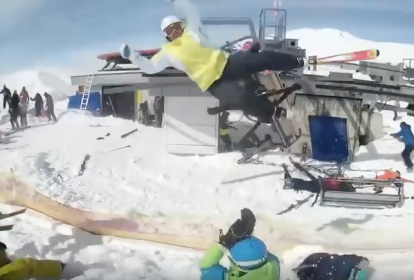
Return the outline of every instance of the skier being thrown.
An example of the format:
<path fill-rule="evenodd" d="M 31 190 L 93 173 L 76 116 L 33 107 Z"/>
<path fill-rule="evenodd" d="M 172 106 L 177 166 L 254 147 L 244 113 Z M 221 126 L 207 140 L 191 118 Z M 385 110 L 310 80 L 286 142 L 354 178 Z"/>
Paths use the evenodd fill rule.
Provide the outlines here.
<path fill-rule="evenodd" d="M 135 51 L 127 44 L 123 44 L 120 48 L 121 56 L 129 60 L 147 74 L 155 74 L 169 67 L 173 67 L 186 73 L 192 81 L 194 81 L 203 92 L 208 91 L 220 101 L 220 106 L 229 110 L 243 110 L 251 108 L 265 116 L 273 116 L 275 108 L 271 106 L 263 106 L 263 98 L 259 98 L 255 93 L 248 90 L 239 84 L 240 80 L 250 79 L 252 75 L 265 70 L 280 71 L 289 71 L 293 69 L 303 67 L 307 64 L 305 59 L 297 58 L 293 55 L 271 51 L 263 51 L 255 53 L 249 52 L 242 52 L 232 55 L 225 51 L 211 45 L 201 30 L 201 24 L 197 9 L 187 0 L 168 0 L 178 10 L 186 14 L 185 23 L 176 16 L 166 16 L 161 23 L 161 29 L 168 42 L 164 44 L 159 52 L 150 59 L 145 58 Z"/>

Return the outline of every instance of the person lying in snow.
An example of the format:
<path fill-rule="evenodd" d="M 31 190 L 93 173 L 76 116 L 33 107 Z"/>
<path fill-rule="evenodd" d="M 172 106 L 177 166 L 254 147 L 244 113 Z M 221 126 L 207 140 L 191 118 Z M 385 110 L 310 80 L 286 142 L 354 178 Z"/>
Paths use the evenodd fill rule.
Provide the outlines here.
<path fill-rule="evenodd" d="M 241 212 L 241 219 L 236 220 L 229 229 L 227 233 L 219 236 L 219 242 L 212 245 L 206 252 L 199 264 L 201 272 L 200 280 L 269 280 L 280 280 L 280 264 L 278 258 L 267 251 L 266 246 L 262 240 L 252 236 L 256 222 L 256 218 L 250 209 L 243 209 Z M 219 263 L 227 250 L 229 251 L 230 268 L 226 268 Z"/>
<path fill-rule="evenodd" d="M 175 16 L 166 16 L 161 23 L 161 29 L 167 41 L 162 47 L 160 51 L 149 60 L 138 53 L 133 51 L 128 44 L 121 44 L 120 53 L 122 57 L 129 60 L 147 74 L 155 74 L 169 67 L 173 67 L 186 73 L 191 80 L 198 85 L 202 92 L 209 92 L 220 101 L 220 106 L 229 110 L 243 110 L 252 106 L 259 107 L 264 102 L 256 94 L 244 88 L 239 82 L 245 78 L 266 70 L 277 71 L 289 71 L 296 68 L 302 68 L 308 63 L 306 59 L 298 58 L 290 54 L 272 51 L 250 52 L 242 52 L 231 55 L 226 51 L 211 45 L 207 38 L 203 33 L 198 11 L 189 0 L 169 0 L 178 11 L 185 13 L 186 17 L 185 22 Z M 264 115 L 268 116 L 270 112 L 265 112 Z M 275 109 L 269 106 L 269 110 Z"/>
<path fill-rule="evenodd" d="M 410 125 L 409 125 L 405 122 L 401 122 L 400 125 L 400 131 L 396 133 L 390 134 L 391 136 L 396 138 L 403 142 L 405 146 L 404 149 L 401 154 L 408 171 L 412 171 L 413 169 L 413 163 L 411 160 L 411 154 L 414 149 L 414 136 Z"/>
<path fill-rule="evenodd" d="M 309 172 L 305 170 L 300 170 L 305 173 L 310 180 L 306 180 L 298 178 L 293 178 L 289 172 L 286 164 L 282 164 L 284 171 L 284 184 L 283 189 L 292 189 L 297 192 L 302 191 L 308 191 L 312 193 L 320 193 L 320 188 L 319 184 L 318 179 Z M 354 192 L 357 190 L 353 187 L 351 183 L 345 182 L 341 182 L 335 179 L 341 179 L 339 178 L 325 178 L 324 181 L 324 186 L 323 186 L 325 190 L 337 191 L 350 192 Z"/>
<path fill-rule="evenodd" d="M 353 255 L 341 255 L 325 253 L 313 253 L 304 259 L 300 265 L 293 270 L 296 274 L 298 280 L 368 280 L 372 277 L 373 270 L 370 266 L 368 259 L 364 257 L 352 254 Z"/>
<path fill-rule="evenodd" d="M 0 280 L 26 280 L 34 278 L 51 279 L 58 279 L 62 278 L 63 269 L 65 268 L 65 264 L 59 261 L 53 260 L 38 260 L 31 258 L 23 258 L 12 260 L 11 261 L 6 252 L 7 247 L 4 243 L 0 242 Z"/>

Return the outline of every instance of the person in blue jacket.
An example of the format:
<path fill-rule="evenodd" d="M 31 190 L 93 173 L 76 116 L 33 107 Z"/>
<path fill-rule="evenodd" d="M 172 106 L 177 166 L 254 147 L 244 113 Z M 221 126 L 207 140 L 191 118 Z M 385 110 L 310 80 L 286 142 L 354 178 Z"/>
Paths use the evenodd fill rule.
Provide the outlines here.
<path fill-rule="evenodd" d="M 304 259 L 300 265 L 293 270 L 299 280 L 370 280 L 374 269 L 370 267 L 369 261 L 367 258 L 353 254 L 347 254 L 343 255 L 324 253 L 313 253 Z"/>
<path fill-rule="evenodd" d="M 402 142 L 404 143 L 405 147 L 401 154 L 405 164 L 408 170 L 413 170 L 413 163 L 411 160 L 411 154 L 414 149 L 414 136 L 410 125 L 409 125 L 405 122 L 401 122 L 400 125 L 401 130 L 399 132 L 391 134 L 390 135 L 398 139 Z"/>
<path fill-rule="evenodd" d="M 278 258 L 267 250 L 265 243 L 258 238 L 252 236 L 256 222 L 256 218 L 250 209 L 245 208 L 241 212 L 242 217 L 234 222 L 226 234 L 220 234 L 219 241 L 211 246 L 206 252 L 199 264 L 201 272 L 200 280 L 280 280 L 280 264 Z M 229 254 L 230 266 L 227 268 L 221 265 L 220 262 L 227 250 Z"/>

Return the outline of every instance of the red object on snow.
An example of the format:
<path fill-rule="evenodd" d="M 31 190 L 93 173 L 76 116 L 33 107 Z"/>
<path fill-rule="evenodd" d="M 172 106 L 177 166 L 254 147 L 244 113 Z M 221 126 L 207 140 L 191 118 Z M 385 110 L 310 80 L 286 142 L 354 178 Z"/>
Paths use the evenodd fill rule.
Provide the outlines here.
<path fill-rule="evenodd" d="M 243 50 L 247 51 L 251 49 L 253 42 L 251 41 L 248 41 L 244 42 L 244 43 L 241 49 L 242 50 Z"/>
<path fill-rule="evenodd" d="M 387 180 L 398 179 L 404 182 L 414 183 L 414 181 L 408 179 L 402 178 L 400 172 L 398 171 L 389 170 L 385 170 L 382 174 L 376 176 L 375 179 L 383 179 Z"/>
<path fill-rule="evenodd" d="M 336 190 L 338 189 L 341 182 L 335 178 L 327 178 L 326 180 L 325 178 L 324 185 L 325 187 L 331 190 Z"/>

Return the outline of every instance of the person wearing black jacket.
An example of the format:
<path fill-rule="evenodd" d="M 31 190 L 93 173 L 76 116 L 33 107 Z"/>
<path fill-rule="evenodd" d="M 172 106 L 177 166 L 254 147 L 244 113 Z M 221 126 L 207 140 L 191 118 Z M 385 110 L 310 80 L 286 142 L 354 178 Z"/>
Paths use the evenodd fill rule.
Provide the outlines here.
<path fill-rule="evenodd" d="M 11 97 L 9 105 L 10 122 L 12 126 L 12 129 L 20 128 L 18 121 L 19 112 L 19 108 L 20 98 L 17 92 L 18 91 L 14 91 L 12 96 Z"/>
<path fill-rule="evenodd" d="M 154 109 L 155 117 L 155 127 L 161 128 L 162 126 L 164 110 L 164 106 L 165 100 L 164 96 L 156 96 L 154 100 L 153 109 Z"/>
<path fill-rule="evenodd" d="M 5 84 L 2 89 L 1 94 L 3 94 L 3 106 L 4 110 L 6 108 L 6 104 L 8 104 L 10 109 L 10 107 L 11 95 L 12 97 L 10 89 L 7 88 Z"/>
<path fill-rule="evenodd" d="M 57 122 L 57 119 L 54 113 L 54 102 L 52 96 L 46 92 L 44 94 L 46 101 L 46 111 L 48 118 L 49 122 L 50 121 L 53 119 L 54 122 Z"/>
<path fill-rule="evenodd" d="M 36 117 L 40 117 L 43 110 L 43 100 L 40 94 L 38 93 L 36 93 L 35 98 L 30 98 L 30 100 L 35 101 L 35 113 Z"/>
<path fill-rule="evenodd" d="M 314 253 L 305 258 L 299 266 L 293 270 L 296 274 L 299 280 L 368 280 L 372 277 L 373 270 L 370 266 L 369 261 L 367 258 L 353 254 L 347 254 L 343 255 L 324 253 Z"/>
<path fill-rule="evenodd" d="M 293 178 L 290 173 L 288 169 L 286 164 L 282 164 L 282 168 L 284 169 L 284 184 L 283 189 L 291 189 L 297 192 L 302 191 L 308 191 L 312 193 L 320 193 L 321 189 L 318 178 L 317 178 L 299 164 L 294 162 L 293 166 L 306 175 L 310 180 L 306 180 L 299 178 Z M 355 192 L 356 190 L 352 184 L 348 182 L 341 182 L 340 177 L 335 176 L 330 178 L 325 178 L 323 181 L 323 188 L 326 190 L 334 191 L 351 192 Z"/>

